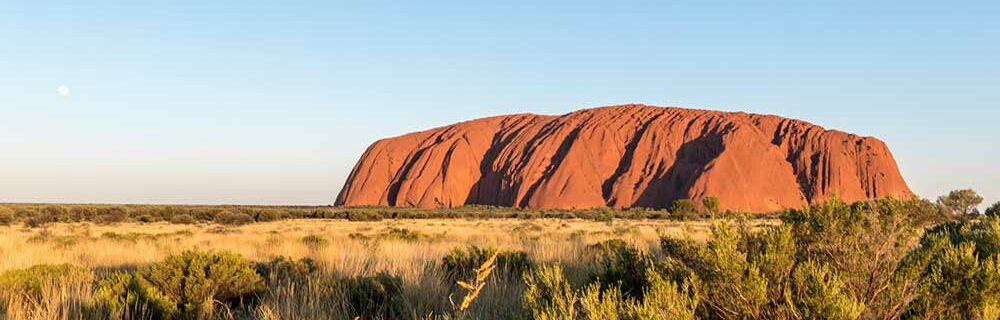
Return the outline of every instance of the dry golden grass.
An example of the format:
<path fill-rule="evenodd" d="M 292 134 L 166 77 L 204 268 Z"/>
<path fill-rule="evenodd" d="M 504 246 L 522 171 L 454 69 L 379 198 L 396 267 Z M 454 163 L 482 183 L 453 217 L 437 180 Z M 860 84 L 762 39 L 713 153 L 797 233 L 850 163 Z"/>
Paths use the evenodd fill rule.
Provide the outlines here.
<path fill-rule="evenodd" d="M 181 225 L 167 223 L 98 225 L 88 223 L 52 224 L 45 228 L 30 229 L 19 226 L 0 227 L 0 272 L 40 264 L 68 263 L 97 270 L 116 269 L 158 261 L 169 255 L 188 249 L 227 250 L 260 261 L 279 256 L 316 258 L 329 268 L 350 275 L 369 274 L 381 271 L 405 271 L 424 264 L 438 262 L 443 255 L 454 247 L 468 245 L 525 251 L 537 262 L 572 261 L 586 245 L 610 238 L 621 238 L 644 247 L 655 246 L 660 235 L 706 239 L 711 222 L 680 222 L 657 220 L 635 221 L 617 221 L 612 224 L 581 220 L 542 219 L 534 220 L 503 219 L 485 220 L 387 220 L 376 222 L 313 220 L 288 220 L 239 226 L 222 226 L 213 224 Z M 415 240 L 380 237 L 394 228 L 410 230 L 426 236 Z M 302 237 L 316 235 L 329 241 L 329 245 L 311 246 L 303 242 Z"/>
<path fill-rule="evenodd" d="M 571 280 L 584 281 L 591 270 L 582 258 L 587 245 L 613 238 L 623 239 L 655 253 L 661 235 L 707 240 L 711 225 L 709 221 L 681 222 L 662 220 L 620 220 L 611 224 L 586 220 L 544 219 L 525 220 L 515 219 L 464 220 L 458 219 L 390 220 L 371 222 L 311 219 L 307 220 L 287 220 L 238 226 L 223 226 L 215 224 L 184 225 L 164 223 L 97 225 L 86 223 L 60 223 L 33 229 L 16 226 L 0 227 L 0 272 L 43 264 L 70 264 L 93 270 L 98 277 L 120 270 L 131 270 L 138 266 L 163 260 L 167 256 L 189 249 L 231 251 L 254 261 L 265 261 L 281 256 L 295 258 L 308 257 L 317 261 L 324 272 L 349 277 L 374 275 L 383 272 L 399 276 L 403 282 L 405 296 L 415 319 L 451 309 L 448 298 L 454 286 L 443 278 L 439 266 L 443 256 L 456 247 L 471 245 L 509 250 L 524 251 L 536 263 L 560 262 Z M 515 282 L 495 282 L 485 288 L 477 301 L 488 301 L 488 305 L 472 306 L 466 313 L 474 318 L 501 318 L 519 307 L 520 284 Z M 302 306 L 289 306 L 288 301 L 302 298 L 292 296 L 303 288 L 278 288 L 273 296 L 259 308 L 260 318 L 310 317 L 301 313 Z M 51 308 L 24 315 L 8 315 L 9 319 L 39 318 L 39 313 L 52 312 Z M 304 301 L 317 306 L 311 312 L 327 308 L 322 301 Z M 773 224 L 775 220 L 754 220 L 753 224 Z M 40 317 L 71 318 L 43 313 Z M 81 292 L 73 295 L 87 296 Z"/>

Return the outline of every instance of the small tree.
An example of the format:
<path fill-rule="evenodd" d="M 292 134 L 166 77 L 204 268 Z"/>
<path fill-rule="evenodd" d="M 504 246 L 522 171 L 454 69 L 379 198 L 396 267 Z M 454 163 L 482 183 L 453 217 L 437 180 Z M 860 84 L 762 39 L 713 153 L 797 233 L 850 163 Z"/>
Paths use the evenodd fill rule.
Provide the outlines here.
<path fill-rule="evenodd" d="M 16 218 L 14 210 L 10 209 L 6 207 L 0 207 L 0 226 L 5 226 L 10 224 L 14 222 Z"/>
<path fill-rule="evenodd" d="M 598 209 L 598 219 L 608 224 L 608 225 L 612 225 L 615 217 L 615 213 L 613 209 L 609 208 L 602 208 Z"/>
<path fill-rule="evenodd" d="M 709 215 L 713 217 L 719 213 L 720 199 L 714 196 L 707 196 L 702 199 L 702 203 L 703 207 Z"/>
<path fill-rule="evenodd" d="M 964 189 L 960 190 L 952 190 L 948 195 L 939 197 L 937 202 L 948 210 L 954 215 L 971 216 L 979 214 L 977 207 L 984 199 L 972 189 Z"/>
<path fill-rule="evenodd" d="M 682 220 L 686 220 L 697 217 L 697 203 L 689 199 L 680 199 L 673 202 L 670 209 L 671 216 L 675 219 Z"/>
<path fill-rule="evenodd" d="M 191 215 L 187 214 L 177 214 L 179 215 L 175 215 L 170 218 L 170 222 L 176 224 L 193 224 L 196 222 L 195 220 Z"/>
<path fill-rule="evenodd" d="M 998 203 L 995 203 L 987 209 L 986 208 L 985 214 L 986 216 L 996 218 L 1000 218 L 1000 202 L 996 202 Z"/>
<path fill-rule="evenodd" d="M 217 223 L 221 224 L 230 225 L 242 225 L 254 222 L 254 218 L 247 214 L 242 212 L 236 212 L 225 210 L 215 215 L 214 219 Z"/>

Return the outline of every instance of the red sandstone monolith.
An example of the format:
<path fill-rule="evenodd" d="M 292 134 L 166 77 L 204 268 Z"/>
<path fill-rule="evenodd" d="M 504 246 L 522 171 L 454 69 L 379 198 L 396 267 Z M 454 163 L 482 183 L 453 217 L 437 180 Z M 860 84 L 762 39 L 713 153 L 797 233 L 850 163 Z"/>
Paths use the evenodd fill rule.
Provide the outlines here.
<path fill-rule="evenodd" d="M 378 141 L 371 145 L 358 161 L 337 198 L 336 205 L 373 205 L 427 207 L 452 207 L 470 204 L 510 206 L 526 208 L 667 207 L 675 200 L 719 197 L 722 209 L 755 212 L 768 212 L 823 201 L 835 195 L 846 201 L 885 197 L 909 198 L 913 195 L 902 177 L 890 151 L 881 140 L 818 127 L 810 123 L 775 116 L 638 105 L 624 105 L 581 110 L 560 116 L 518 114 L 473 120 Z"/>

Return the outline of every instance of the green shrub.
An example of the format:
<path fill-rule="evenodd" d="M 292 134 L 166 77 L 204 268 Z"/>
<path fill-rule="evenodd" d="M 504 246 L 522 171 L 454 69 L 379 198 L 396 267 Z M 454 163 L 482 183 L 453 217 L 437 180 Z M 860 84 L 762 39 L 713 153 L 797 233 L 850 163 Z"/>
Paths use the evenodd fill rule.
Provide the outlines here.
<path fill-rule="evenodd" d="M 350 221 L 379 221 L 383 219 L 381 213 L 364 210 L 348 210 L 343 213 L 346 219 Z"/>
<path fill-rule="evenodd" d="M 41 265 L 37 265 L 24 269 L 18 269 L 10 270 L 0 274 L 0 291 L 21 295 L 25 295 L 29 297 L 34 301 L 42 299 L 45 288 L 49 286 L 59 286 L 74 283 L 90 283 L 93 279 L 93 274 L 88 270 L 68 264 L 52 265 L 45 264 Z"/>
<path fill-rule="evenodd" d="M 416 241 L 429 238 L 429 236 L 421 232 L 405 228 L 389 227 L 384 233 L 380 235 L 380 239 L 400 240 L 405 241 Z"/>
<path fill-rule="evenodd" d="M 531 319 L 540 320 L 554 320 L 577 319 L 577 296 L 564 276 L 562 269 L 558 264 L 549 266 L 541 266 L 524 275 L 525 290 L 522 296 L 522 302 Z"/>
<path fill-rule="evenodd" d="M 0 207 L 0 226 L 6 226 L 16 221 L 15 210 L 5 207 Z"/>
<path fill-rule="evenodd" d="M 988 217 L 993 218 L 1000 218 L 1000 202 L 996 202 L 998 203 L 995 203 L 985 210 L 984 214 Z"/>
<path fill-rule="evenodd" d="M 74 246 L 80 242 L 80 238 L 75 235 L 63 235 L 54 238 L 54 243 L 56 247 L 64 249 L 69 248 Z"/>
<path fill-rule="evenodd" d="M 498 250 L 494 248 L 482 248 L 475 246 L 455 247 L 442 258 L 442 269 L 451 281 L 469 278 L 474 271 L 473 270 L 481 265 Z M 518 279 L 522 277 L 523 272 L 531 268 L 532 263 L 526 252 L 521 251 L 500 251 L 497 256 L 495 264 L 496 273 L 503 277 L 511 277 Z"/>
<path fill-rule="evenodd" d="M 171 319 L 180 315 L 174 300 L 166 296 L 157 288 L 140 276 L 132 273 L 116 273 L 105 279 L 100 281 L 94 295 L 95 304 L 111 319 L 146 319 L 150 318 L 163 319 Z"/>
<path fill-rule="evenodd" d="M 236 212 L 225 210 L 218 213 L 214 216 L 214 221 L 217 223 L 227 225 L 243 225 L 248 224 L 254 222 L 254 218 L 245 213 L 241 212 Z"/>
<path fill-rule="evenodd" d="M 670 218 L 677 220 L 689 220 L 694 219 L 698 217 L 698 211 L 697 204 L 693 200 L 687 199 L 680 199 L 673 202 L 670 207 Z"/>
<path fill-rule="evenodd" d="M 646 282 L 649 286 L 645 289 L 642 301 L 628 300 L 624 301 L 624 314 L 628 315 L 627 319 L 694 319 L 700 297 L 695 282 L 686 282 L 680 285 L 666 279 L 653 269 L 644 273 L 648 276 Z"/>
<path fill-rule="evenodd" d="M 977 318 L 1000 311 L 1000 290 L 983 283 L 995 283 L 991 265 L 1000 249 L 1000 222 L 990 218 L 979 222 L 953 222 L 933 228 L 918 242 L 923 227 L 941 221 L 937 212 L 924 201 L 884 199 L 850 204 L 835 199 L 782 214 L 783 226 L 769 226 L 755 232 L 749 225 L 724 223 L 714 226 L 712 236 L 706 244 L 685 240 L 661 238 L 662 257 L 655 264 L 659 273 L 675 283 L 689 284 L 698 289 L 698 316 L 702 318 L 725 319 L 746 318 L 806 318 L 813 319 L 898 318 L 903 316 L 923 318 Z M 956 254 L 940 248 L 966 246 L 965 251 L 952 249 Z"/>
<path fill-rule="evenodd" d="M 301 242 L 307 246 L 312 250 L 316 250 L 326 246 L 329 244 L 329 240 L 319 235 L 312 234 L 306 236 L 301 239 Z"/>
<path fill-rule="evenodd" d="M 364 233 L 355 232 L 353 233 L 348 234 L 348 238 L 353 240 L 362 241 L 368 241 L 372 240 L 372 238 Z"/>
<path fill-rule="evenodd" d="M 93 207 L 87 206 L 72 206 L 70 209 L 70 214 L 75 221 L 93 221 L 96 215 L 96 211 Z"/>
<path fill-rule="evenodd" d="M 574 304 L 578 304 L 579 315 L 576 317 L 589 320 L 616 320 L 626 318 L 628 311 L 621 293 L 617 288 L 602 289 L 599 283 L 593 283 L 583 288 L 575 297 Z"/>
<path fill-rule="evenodd" d="M 177 214 L 179 215 L 175 215 L 170 218 L 170 222 L 174 224 L 193 224 L 197 221 L 191 215 L 187 214 Z"/>
<path fill-rule="evenodd" d="M 720 205 L 720 199 L 714 196 L 707 196 L 702 198 L 702 207 L 706 210 L 709 215 L 714 216 L 718 215 L 720 213 L 719 209 Z"/>
<path fill-rule="evenodd" d="M 24 220 L 25 227 L 30 228 L 38 228 L 43 227 L 52 222 L 48 218 L 40 216 L 30 216 Z"/>
<path fill-rule="evenodd" d="M 197 318 L 213 315 L 216 305 L 235 306 L 243 304 L 263 287 L 262 279 L 255 271 L 251 263 L 242 257 L 231 253 L 209 253 L 194 251 L 186 251 L 180 254 L 167 257 L 164 261 L 152 264 L 137 271 L 135 276 L 142 279 L 141 284 L 150 286 L 158 290 L 167 301 L 174 305 L 179 315 L 184 318 Z M 142 293 L 128 291 L 127 294 L 140 294 Z M 123 301 L 128 301 L 128 297 L 118 298 Z"/>
<path fill-rule="evenodd" d="M 213 209 L 203 208 L 199 208 L 190 210 L 189 214 L 193 216 L 197 221 L 214 221 L 216 214 L 223 211 L 223 210 L 216 209 L 212 208 Z"/>
<path fill-rule="evenodd" d="M 921 230 L 924 225 L 938 221 L 937 214 L 920 201 L 904 201 L 892 199 L 885 199 L 848 204 L 836 199 L 784 214 L 782 220 L 792 228 L 798 250 L 798 261 L 813 260 L 833 268 L 843 281 L 847 292 L 865 305 L 864 318 L 885 318 L 900 313 L 908 298 L 916 288 L 911 279 L 904 280 L 898 271 L 904 258 L 918 243 Z"/>
<path fill-rule="evenodd" d="M 401 278 L 382 273 L 374 276 L 340 279 L 337 283 L 348 305 L 350 314 L 354 315 L 362 319 L 401 319 L 410 314 L 403 296 L 403 287 Z"/>
<path fill-rule="evenodd" d="M 601 208 L 599 209 L 595 209 L 595 220 L 603 222 L 609 225 L 613 223 L 615 216 L 615 211 L 610 208 Z"/>
<path fill-rule="evenodd" d="M 133 232 L 121 234 L 110 231 L 101 234 L 101 238 L 110 240 L 114 241 L 131 242 L 137 242 L 141 239 L 148 239 L 152 238 L 147 234 L 143 234 Z"/>
<path fill-rule="evenodd" d="M 644 282 L 648 284 L 643 290 L 641 299 L 627 297 L 615 286 L 603 288 L 600 283 L 591 283 L 578 292 L 574 291 L 566 280 L 559 265 L 540 267 L 525 274 L 524 280 L 526 287 L 522 296 L 525 309 L 532 319 L 584 319 L 588 320 L 641 319 L 694 319 L 699 300 L 698 291 L 693 282 L 686 282 L 680 286 L 662 277 L 657 270 L 651 269 L 642 273 L 648 277 Z"/>
<path fill-rule="evenodd" d="M 587 246 L 587 252 L 594 258 L 598 268 L 592 278 L 591 282 L 600 284 L 602 290 L 616 289 L 626 298 L 642 299 L 644 294 L 650 286 L 649 279 L 652 277 L 649 272 L 657 272 L 657 265 L 652 256 L 639 250 L 634 246 L 620 239 L 613 239 Z"/>
<path fill-rule="evenodd" d="M 98 209 L 94 218 L 94 222 L 98 224 L 111 224 L 115 223 L 124 222 L 128 217 L 128 210 L 124 207 L 116 206 L 111 207 L 103 207 Z"/>
<path fill-rule="evenodd" d="M 797 265 L 791 279 L 792 295 L 794 297 L 795 311 L 798 316 L 803 319 L 858 319 L 865 308 L 861 303 L 849 295 L 844 288 L 844 284 L 831 268 L 812 261 L 807 261 Z"/>
<path fill-rule="evenodd" d="M 296 260 L 285 257 L 277 257 L 268 262 L 257 263 L 256 268 L 258 274 L 273 285 L 279 283 L 294 283 L 301 284 L 314 278 L 319 275 L 319 266 L 315 261 L 309 258 L 303 258 Z"/>
<path fill-rule="evenodd" d="M 909 305 L 906 316 L 916 318 L 950 318 L 981 319 L 987 314 L 995 312 L 1000 304 L 1000 263 L 998 263 L 997 241 L 1000 237 L 998 221 L 994 219 L 987 219 L 981 222 L 954 222 L 936 227 L 928 231 L 921 240 L 921 246 L 912 252 L 907 258 L 903 270 L 912 270 L 918 277 L 919 286 L 916 297 Z"/>
<path fill-rule="evenodd" d="M 44 216 L 50 221 L 55 222 L 71 222 L 73 221 L 71 217 L 67 208 L 60 206 L 49 205 L 42 208 L 41 213 Z"/>
<path fill-rule="evenodd" d="M 258 211 L 254 219 L 259 222 L 263 222 L 274 221 L 279 220 L 284 218 L 286 216 L 280 210 L 272 209 L 265 209 Z"/>
<path fill-rule="evenodd" d="M 710 313 L 715 317 L 727 319 L 742 318 L 763 318 L 769 298 L 768 280 L 758 266 L 753 263 L 753 259 L 742 248 L 743 235 L 734 228 L 724 225 L 717 225 L 713 231 L 713 237 L 701 252 L 699 265 L 692 266 L 704 285 L 705 293 L 705 303 Z"/>
<path fill-rule="evenodd" d="M 693 265 L 697 264 L 700 258 L 699 254 L 703 246 L 699 243 L 690 239 L 677 239 L 665 236 L 660 238 L 660 245 L 662 253 L 668 260 L 674 260 L 687 265 Z"/>

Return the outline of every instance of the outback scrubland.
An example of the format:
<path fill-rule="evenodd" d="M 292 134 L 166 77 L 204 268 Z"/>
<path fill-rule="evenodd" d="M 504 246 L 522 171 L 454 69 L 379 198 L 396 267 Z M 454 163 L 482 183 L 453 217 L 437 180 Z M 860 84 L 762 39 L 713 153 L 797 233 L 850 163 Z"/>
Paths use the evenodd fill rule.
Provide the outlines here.
<path fill-rule="evenodd" d="M 1000 314 L 1000 219 L 993 208 L 981 216 L 958 194 L 937 201 L 885 199 L 848 204 L 838 200 L 763 216 L 713 212 L 711 204 L 678 203 L 670 210 L 629 210 L 529 211 L 482 207 L 430 210 L 379 208 L 37 205 L 0 205 L 0 319 L 696 319 L 937 319 L 941 318 L 996 319 Z"/>

